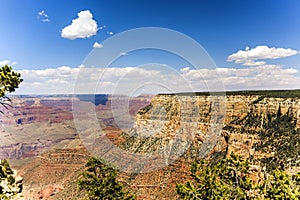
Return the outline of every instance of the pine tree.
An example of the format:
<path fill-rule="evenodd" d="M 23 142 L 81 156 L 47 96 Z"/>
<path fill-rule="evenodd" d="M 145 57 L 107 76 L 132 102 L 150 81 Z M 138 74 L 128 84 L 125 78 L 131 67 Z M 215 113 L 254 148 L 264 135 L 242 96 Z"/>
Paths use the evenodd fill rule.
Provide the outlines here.
<path fill-rule="evenodd" d="M 86 170 L 82 174 L 78 181 L 79 188 L 85 191 L 87 195 L 88 200 L 131 200 L 135 199 L 135 195 L 130 195 L 128 191 L 124 191 L 123 185 L 116 180 L 117 176 L 117 170 L 109 166 L 104 164 L 98 159 L 91 157 L 86 165 Z"/>
<path fill-rule="evenodd" d="M 18 89 L 19 84 L 24 80 L 20 78 L 21 76 L 21 74 L 14 71 L 13 70 L 11 66 L 6 65 L 0 68 L 0 104 L 7 109 L 10 105 L 10 100 L 6 95 L 7 92 L 14 92 L 17 87 Z M 1 110 L 0 112 L 3 113 Z"/>

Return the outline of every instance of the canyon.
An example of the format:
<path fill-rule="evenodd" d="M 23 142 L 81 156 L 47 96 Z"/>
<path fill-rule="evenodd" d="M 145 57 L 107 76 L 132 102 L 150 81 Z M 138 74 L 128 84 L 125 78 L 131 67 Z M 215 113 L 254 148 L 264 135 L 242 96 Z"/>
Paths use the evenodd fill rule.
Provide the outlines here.
<path fill-rule="evenodd" d="M 15 169 L 20 173 L 24 180 L 24 196 L 28 199 L 79 199 L 84 196 L 76 187 L 76 179 L 84 168 L 86 160 L 100 150 L 107 148 L 102 141 L 106 139 L 119 149 L 112 148 L 105 152 L 105 157 L 122 167 L 118 179 L 140 199 L 176 199 L 176 193 L 175 188 L 177 183 L 190 179 L 190 164 L 203 157 L 212 161 L 216 160 L 233 152 L 251 160 L 252 179 L 259 182 L 261 176 L 276 166 L 281 166 L 290 173 L 299 172 L 300 152 L 300 90 L 293 91 L 249 91 L 218 93 L 193 93 L 146 95 L 137 97 L 115 96 L 104 96 L 104 101 L 94 101 L 90 98 L 74 98 L 69 96 L 19 97 L 13 98 L 14 108 L 9 110 L 4 110 L 4 114 L 1 119 L 0 157 L 9 159 Z M 82 130 L 77 130 L 73 119 L 72 106 L 75 102 L 83 110 L 76 113 L 83 124 L 86 116 L 85 110 L 89 108 L 95 113 L 102 133 L 97 135 L 92 142 L 95 152 L 91 152 L 84 141 Z M 86 127 L 84 134 L 93 136 L 99 130 L 92 127 Z M 116 117 L 114 111 L 123 114 L 126 107 L 126 117 L 131 116 L 120 122 L 122 115 Z M 124 157 L 119 151 L 130 153 L 133 157 Z"/>

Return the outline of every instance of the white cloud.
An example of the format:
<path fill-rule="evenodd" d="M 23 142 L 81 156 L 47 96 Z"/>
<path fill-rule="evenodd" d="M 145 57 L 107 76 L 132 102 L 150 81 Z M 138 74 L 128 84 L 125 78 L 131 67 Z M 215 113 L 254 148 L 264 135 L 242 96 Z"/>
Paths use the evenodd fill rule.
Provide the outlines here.
<path fill-rule="evenodd" d="M 249 68 L 238 69 L 232 68 L 227 68 L 217 69 L 222 78 L 225 86 L 229 89 L 286 89 L 291 89 L 300 88 L 300 78 L 298 74 L 298 70 L 293 68 L 285 68 L 281 65 L 275 64 L 268 64 L 265 60 L 272 59 L 284 58 L 298 54 L 299 52 L 290 48 L 279 48 L 264 46 L 258 46 L 252 49 L 246 46 L 245 50 L 241 50 L 229 56 L 228 57 L 227 61 L 233 61 L 237 64 L 240 64 L 244 66 L 248 66 Z"/>
<path fill-rule="evenodd" d="M 64 66 L 56 68 L 51 68 L 40 70 L 19 70 L 20 74 L 24 81 L 20 84 L 20 88 L 15 92 L 18 94 L 53 94 L 57 93 L 58 94 L 71 94 L 74 87 L 74 83 L 78 73 L 79 68 L 71 68 L 67 66 Z"/>
<path fill-rule="evenodd" d="M 1 62 L 0 60 L 0 65 L 1 67 L 5 65 L 10 63 L 10 60 L 2 60 Z"/>
<path fill-rule="evenodd" d="M 71 25 L 69 25 L 63 28 L 61 34 L 62 37 L 65 38 L 73 40 L 73 39 L 80 38 L 88 38 L 94 35 L 96 35 L 98 29 L 97 24 L 95 20 L 93 20 L 93 16 L 89 10 L 85 10 L 78 13 L 78 18 L 72 20 L 72 21 Z"/>
<path fill-rule="evenodd" d="M 190 71 L 190 68 L 188 67 L 184 67 L 186 68 L 182 68 L 179 70 L 183 73 L 186 73 Z"/>
<path fill-rule="evenodd" d="M 275 59 L 288 57 L 294 55 L 296 55 L 298 52 L 289 48 L 285 49 L 286 48 L 279 48 L 264 46 L 258 46 L 256 47 L 251 49 L 248 47 L 245 48 L 245 50 L 239 50 L 239 51 L 228 56 L 227 61 L 229 62 L 233 61 L 237 64 L 241 64 L 244 66 L 251 66 L 249 67 L 256 66 L 261 66 L 266 64 L 266 62 L 262 60 L 271 59 Z"/>
<path fill-rule="evenodd" d="M 297 69 L 289 68 L 284 68 L 278 65 L 264 65 L 264 66 L 244 68 L 240 69 L 232 68 L 203 69 L 197 70 L 190 70 L 189 68 L 185 68 L 181 69 L 181 71 L 187 80 L 191 80 L 196 86 L 198 80 L 200 87 L 202 80 L 209 86 L 212 88 L 212 89 L 218 85 L 213 85 L 218 82 L 215 80 L 222 80 L 223 83 L 226 90 L 243 90 L 266 89 L 296 89 L 300 88 L 300 77 L 297 75 L 298 71 Z"/>
<path fill-rule="evenodd" d="M 125 56 L 130 55 L 126 52 L 122 52 L 121 51 L 120 56 Z"/>
<path fill-rule="evenodd" d="M 41 19 L 42 22 L 50 22 L 49 16 L 46 14 L 44 10 L 43 10 L 39 12 L 38 13 L 38 18 Z"/>
<path fill-rule="evenodd" d="M 42 19 L 43 22 L 50 22 L 50 21 L 47 17 L 46 19 Z"/>
<path fill-rule="evenodd" d="M 175 92 L 198 91 L 219 90 L 223 87 L 219 84 L 223 82 L 225 90 L 240 90 L 263 89 L 293 89 L 300 88 L 300 78 L 298 74 L 298 70 L 293 68 L 287 68 L 277 65 L 267 65 L 255 67 L 241 68 L 243 69 L 231 68 L 203 69 L 192 69 L 188 67 L 182 68 L 178 73 L 174 69 L 169 70 L 160 65 L 158 66 L 149 66 L 144 68 L 136 67 L 112 68 L 88 68 L 81 66 L 74 68 L 65 66 L 40 70 L 19 70 L 24 80 L 16 94 L 73 94 L 75 88 L 75 93 L 104 93 L 127 94 L 129 95 L 138 91 L 159 93 L 160 92 Z"/>
<path fill-rule="evenodd" d="M 42 17 L 48 18 L 49 17 L 45 12 L 43 9 L 42 11 L 38 12 L 38 15 Z"/>
<path fill-rule="evenodd" d="M 7 65 L 8 65 L 12 66 L 16 64 L 16 62 L 13 62 L 9 60 L 4 60 L 0 61 L 0 67 Z"/>
<path fill-rule="evenodd" d="M 71 68 L 67 66 L 63 66 L 58 68 L 51 68 L 40 70 L 23 70 L 17 71 L 21 73 L 24 80 L 20 87 L 16 92 L 18 94 L 71 94 L 75 91 L 77 93 L 115 93 L 130 94 L 140 87 L 148 83 L 161 85 L 159 88 L 161 92 L 168 92 L 167 88 L 174 88 L 171 91 L 179 89 L 185 90 L 186 86 L 185 81 L 182 77 L 176 77 L 175 73 L 171 74 L 172 73 L 164 74 L 155 68 L 154 69 L 148 68 L 147 69 L 134 67 L 114 68 L 87 68 L 82 66 L 75 68 Z M 154 88 L 158 93 L 159 91 L 156 85 Z M 180 83 L 174 86 L 173 82 Z M 76 82 L 76 89 L 75 87 Z"/>
<path fill-rule="evenodd" d="M 111 35 L 115 34 L 111 31 L 107 32 L 107 34 Z"/>
<path fill-rule="evenodd" d="M 93 48 L 103 48 L 103 45 L 97 42 L 95 42 L 93 46 Z"/>

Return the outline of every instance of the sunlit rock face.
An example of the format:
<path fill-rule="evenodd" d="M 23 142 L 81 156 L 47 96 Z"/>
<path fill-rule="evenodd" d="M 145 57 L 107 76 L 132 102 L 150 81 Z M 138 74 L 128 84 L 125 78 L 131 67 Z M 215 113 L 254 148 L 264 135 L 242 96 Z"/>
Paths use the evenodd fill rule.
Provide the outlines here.
<path fill-rule="evenodd" d="M 287 172 L 292 173 L 299 171 L 300 133 L 300 98 L 299 91 L 282 93 L 278 92 L 263 92 L 238 93 L 228 93 L 224 99 L 219 98 L 212 100 L 212 96 L 199 94 L 195 95 L 158 95 L 152 98 L 151 103 L 137 113 L 133 128 L 123 135 L 126 141 L 119 146 L 134 153 L 148 154 L 161 153 L 168 159 L 178 152 L 183 154 L 164 168 L 147 173 L 135 174 L 134 177 L 127 174 L 121 174 L 120 179 L 130 186 L 140 199 L 158 198 L 163 199 L 177 199 L 175 189 L 176 183 L 189 179 L 191 163 L 199 159 L 203 145 L 208 136 L 213 124 L 222 124 L 221 133 L 211 141 L 214 145 L 207 154 L 207 159 L 214 161 L 232 153 L 240 154 L 244 158 L 248 158 L 252 160 L 250 168 L 250 178 L 257 184 L 263 179 L 267 171 L 282 165 Z M 213 108 L 214 104 L 226 107 L 222 112 L 212 112 L 219 111 L 220 107 Z"/>
<path fill-rule="evenodd" d="M 268 150 L 265 145 L 270 142 L 268 136 L 271 125 L 274 129 L 280 123 L 285 120 L 290 126 L 285 130 L 286 134 L 275 139 L 279 141 L 286 140 L 299 132 L 300 120 L 300 101 L 297 95 L 290 97 L 283 97 L 277 93 L 268 95 L 260 94 L 240 94 L 238 92 L 224 96 L 202 94 L 186 95 L 182 94 L 176 95 L 172 94 L 158 95 L 152 98 L 151 104 L 138 111 L 133 128 L 124 135 L 126 140 L 122 147 L 132 152 L 141 153 L 150 153 L 159 152 L 170 157 L 183 155 L 187 159 L 197 160 L 203 153 L 203 142 L 208 141 L 212 143 L 213 147 L 206 155 L 216 152 L 226 152 L 228 156 L 232 151 L 247 157 L 263 158 L 266 159 L 273 156 L 278 153 L 274 144 Z M 212 135 L 212 130 L 220 131 Z M 217 125 L 221 129 L 214 129 Z"/>

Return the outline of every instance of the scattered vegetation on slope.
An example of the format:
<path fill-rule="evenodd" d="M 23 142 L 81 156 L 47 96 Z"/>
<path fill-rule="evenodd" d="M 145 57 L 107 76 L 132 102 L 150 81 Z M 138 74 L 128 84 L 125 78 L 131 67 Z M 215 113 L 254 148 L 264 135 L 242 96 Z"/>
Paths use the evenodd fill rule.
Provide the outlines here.
<path fill-rule="evenodd" d="M 250 170 L 250 161 L 247 159 L 243 160 L 240 156 L 231 154 L 230 157 L 219 160 L 218 162 L 214 164 L 210 163 L 203 159 L 197 163 L 194 163 L 191 168 L 193 180 L 183 184 L 181 183 L 177 185 L 177 192 L 181 199 L 202 199 L 206 200 L 217 199 L 293 199 L 295 200 L 300 198 L 300 174 L 292 176 L 288 175 L 282 170 L 277 169 L 266 175 L 266 178 L 256 185 L 249 177 Z"/>
<path fill-rule="evenodd" d="M 254 146 L 256 151 L 260 151 L 267 154 L 272 155 L 271 157 L 259 159 L 266 166 L 268 170 L 273 170 L 279 166 L 284 170 L 285 168 L 293 166 L 299 166 L 300 144 L 300 129 L 297 129 L 297 119 L 289 112 L 282 114 L 279 107 L 278 113 L 267 113 L 263 116 L 258 114 L 251 111 L 242 119 L 231 122 L 231 124 L 227 125 L 224 129 L 231 132 L 237 132 L 249 134 L 257 134 L 260 139 Z"/>
<path fill-rule="evenodd" d="M 90 158 L 86 165 L 86 169 L 78 180 L 79 188 L 86 192 L 87 199 L 92 200 L 104 200 L 102 199 L 111 200 L 135 200 L 135 195 L 128 194 L 130 192 L 124 190 L 123 185 L 116 180 L 117 176 L 117 170 L 111 167 L 106 165 L 98 159 L 94 158 Z"/>

